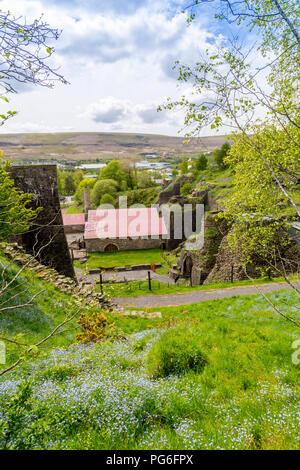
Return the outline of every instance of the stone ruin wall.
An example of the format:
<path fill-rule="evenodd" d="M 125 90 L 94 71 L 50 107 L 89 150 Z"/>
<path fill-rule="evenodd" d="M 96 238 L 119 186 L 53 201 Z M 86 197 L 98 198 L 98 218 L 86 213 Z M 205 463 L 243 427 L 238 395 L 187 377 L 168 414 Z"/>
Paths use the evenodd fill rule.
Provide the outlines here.
<path fill-rule="evenodd" d="M 131 250 L 146 249 L 161 248 L 164 241 L 160 238 L 156 239 L 147 238 L 130 238 L 126 239 L 119 238 L 115 239 L 85 239 L 85 245 L 88 252 L 104 252 L 106 247 L 111 244 L 116 246 L 118 250 Z"/>
<path fill-rule="evenodd" d="M 34 197 L 30 205 L 34 209 L 41 207 L 43 208 L 38 214 L 28 232 L 18 235 L 17 242 L 22 245 L 25 252 L 29 253 L 36 257 L 41 263 L 54 269 L 59 273 L 68 277 L 75 278 L 75 274 L 69 251 L 64 229 L 59 199 L 57 179 L 57 170 L 56 165 L 31 165 L 29 166 L 13 166 L 8 168 L 8 172 L 14 181 L 16 187 L 26 193 L 33 193 Z"/>

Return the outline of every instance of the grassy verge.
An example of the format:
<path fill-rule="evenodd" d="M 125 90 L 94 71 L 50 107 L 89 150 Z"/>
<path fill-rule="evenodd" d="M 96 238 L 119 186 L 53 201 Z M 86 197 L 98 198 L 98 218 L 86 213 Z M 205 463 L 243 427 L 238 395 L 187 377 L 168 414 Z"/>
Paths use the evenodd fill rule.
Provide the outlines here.
<path fill-rule="evenodd" d="M 72 214 L 83 213 L 83 205 L 73 205 L 71 206 L 67 209 L 66 214 Z"/>
<path fill-rule="evenodd" d="M 151 291 L 149 290 L 148 281 L 137 281 L 118 283 L 109 283 L 103 284 L 103 290 L 104 294 L 114 297 L 135 297 L 147 295 L 163 295 L 185 293 L 199 291 L 205 291 L 217 289 L 229 289 L 233 287 L 239 287 L 253 285 L 250 280 L 239 281 L 235 281 L 232 283 L 227 282 L 211 283 L 206 285 L 196 286 L 189 286 L 187 281 L 183 284 L 169 284 L 154 280 L 151 281 Z M 256 285 L 271 283 L 285 282 L 284 278 L 269 279 L 268 277 L 255 280 Z M 294 276 L 289 279 L 292 280 L 299 280 L 299 276 Z M 95 288 L 98 293 L 100 290 L 98 283 Z"/>

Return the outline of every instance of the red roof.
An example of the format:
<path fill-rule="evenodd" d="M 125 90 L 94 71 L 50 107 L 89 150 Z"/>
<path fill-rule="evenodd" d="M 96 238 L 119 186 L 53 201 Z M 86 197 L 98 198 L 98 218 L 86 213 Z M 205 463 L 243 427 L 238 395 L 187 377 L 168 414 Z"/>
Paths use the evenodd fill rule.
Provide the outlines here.
<path fill-rule="evenodd" d="M 163 218 L 160 218 L 156 208 L 130 208 L 128 209 L 108 209 L 90 210 L 88 213 L 88 221 L 85 226 L 85 239 L 95 239 L 138 237 L 160 235 L 167 234 L 167 230 Z"/>
<path fill-rule="evenodd" d="M 85 214 L 83 213 L 79 213 L 81 214 L 64 214 L 62 215 L 63 219 L 63 224 L 66 226 L 85 225 Z"/>

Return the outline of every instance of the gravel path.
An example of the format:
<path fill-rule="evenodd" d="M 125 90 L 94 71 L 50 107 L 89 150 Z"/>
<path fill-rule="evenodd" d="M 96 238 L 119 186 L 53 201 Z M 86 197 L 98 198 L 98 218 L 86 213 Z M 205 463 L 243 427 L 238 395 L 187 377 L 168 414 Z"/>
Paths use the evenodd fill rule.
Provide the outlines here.
<path fill-rule="evenodd" d="M 279 283 L 263 284 L 258 285 L 257 288 L 254 286 L 247 286 L 235 287 L 212 290 L 204 291 L 202 290 L 183 293 L 163 295 L 150 295 L 135 297 L 121 297 L 113 299 L 116 304 L 128 307 L 149 308 L 154 307 L 173 306 L 186 305 L 200 302 L 208 300 L 220 299 L 240 295 L 248 295 L 259 294 L 260 292 L 269 293 L 281 289 L 290 289 L 289 285 L 284 282 Z M 293 283 L 300 289 L 300 282 L 298 281 Z"/>
<path fill-rule="evenodd" d="M 103 281 L 106 282 L 112 281 L 119 282 L 123 282 L 125 278 L 128 281 L 144 281 L 148 279 L 148 270 L 132 270 L 134 271 L 118 272 L 109 272 L 103 273 Z M 175 284 L 175 281 L 167 275 L 159 274 L 155 272 L 151 272 L 151 279 L 159 281 L 163 283 L 170 284 Z M 80 277 L 84 277 L 88 281 L 94 284 L 94 283 L 99 281 L 99 274 L 91 274 L 83 275 L 84 271 L 78 268 L 75 268 L 76 274 Z"/>

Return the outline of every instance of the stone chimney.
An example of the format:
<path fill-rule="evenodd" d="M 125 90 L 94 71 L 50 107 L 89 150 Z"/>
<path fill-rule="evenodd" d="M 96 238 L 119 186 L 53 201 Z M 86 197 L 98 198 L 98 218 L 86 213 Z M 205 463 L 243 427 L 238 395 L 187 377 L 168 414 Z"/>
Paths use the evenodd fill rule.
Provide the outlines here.
<path fill-rule="evenodd" d="M 91 203 L 90 190 L 91 189 L 87 188 L 85 189 L 84 190 L 84 203 L 85 221 L 89 220 L 88 219 L 88 212 L 91 208 Z"/>

